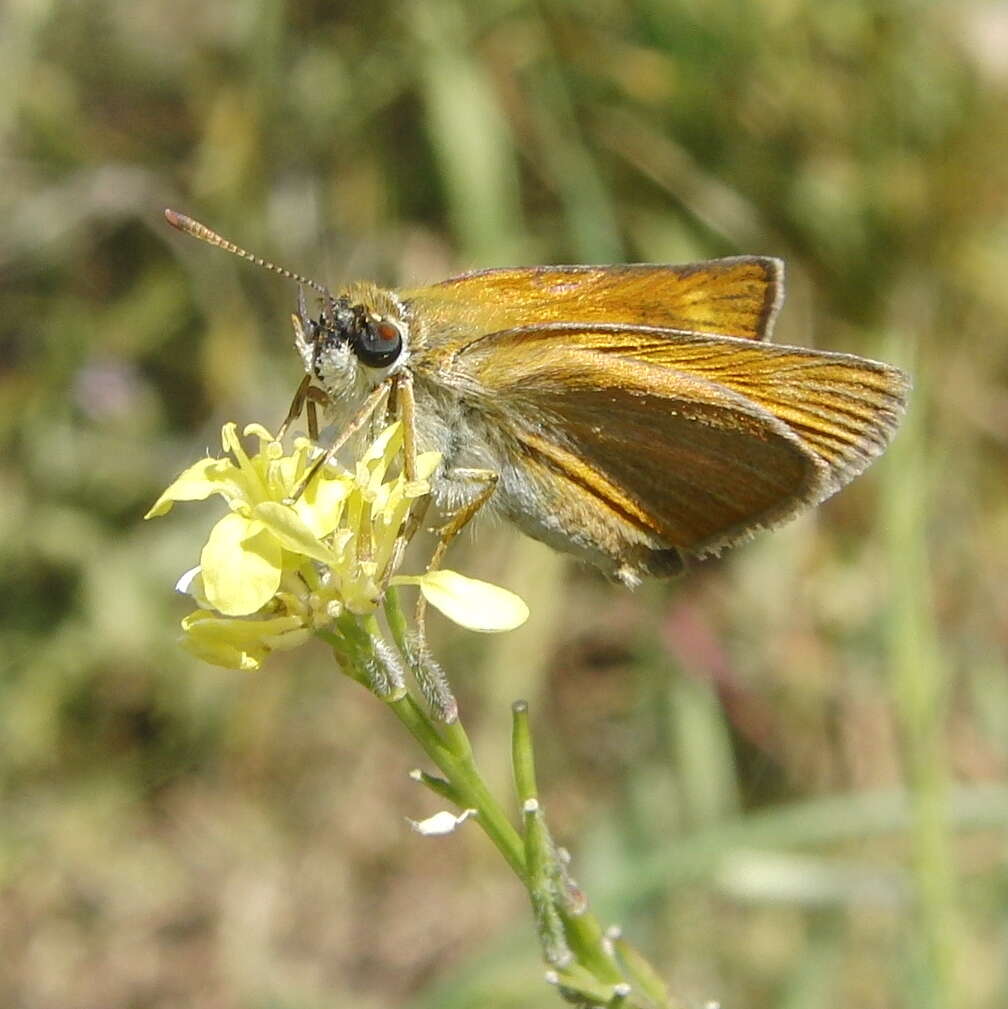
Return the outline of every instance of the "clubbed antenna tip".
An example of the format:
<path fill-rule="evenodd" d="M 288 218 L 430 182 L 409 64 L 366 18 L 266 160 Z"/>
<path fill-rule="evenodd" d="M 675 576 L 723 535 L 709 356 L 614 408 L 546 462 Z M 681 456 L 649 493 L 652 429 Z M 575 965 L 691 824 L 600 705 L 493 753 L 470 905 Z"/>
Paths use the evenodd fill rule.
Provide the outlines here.
<path fill-rule="evenodd" d="M 192 219 L 169 208 L 164 208 L 164 215 L 169 224 L 180 231 L 189 232 L 196 223 Z"/>
<path fill-rule="evenodd" d="M 164 215 L 168 223 L 178 230 L 247 260 L 263 268 L 309 287 L 328 299 L 332 297 L 327 288 L 317 282 L 272 263 L 245 250 L 194 219 L 168 208 L 164 208 Z"/>

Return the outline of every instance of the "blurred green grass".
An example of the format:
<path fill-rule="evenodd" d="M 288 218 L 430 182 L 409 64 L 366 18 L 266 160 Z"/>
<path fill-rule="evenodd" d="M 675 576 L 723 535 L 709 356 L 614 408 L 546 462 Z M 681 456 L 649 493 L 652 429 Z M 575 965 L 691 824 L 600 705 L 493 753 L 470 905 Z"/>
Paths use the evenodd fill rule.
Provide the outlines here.
<path fill-rule="evenodd" d="M 178 469 L 216 440 L 222 420 L 279 422 L 299 374 L 289 343 L 290 285 L 169 232 L 159 216 L 165 204 L 194 214 L 245 246 L 331 284 L 354 277 L 418 284 L 473 265 L 690 259 L 747 251 L 785 256 L 791 284 L 777 339 L 885 357 L 914 370 L 912 414 L 892 450 L 867 476 L 812 516 L 673 583 L 628 594 L 501 530 L 481 529 L 479 555 L 461 545 L 454 565 L 525 591 L 535 613 L 526 630 L 496 640 L 440 634 L 489 775 L 506 788 L 507 702 L 527 695 L 539 730 L 544 799 L 589 894 L 656 959 L 684 1003 L 768 1007 L 1002 1007 L 1008 986 L 1005 763 L 1008 759 L 1006 405 L 1008 370 L 1008 17 L 999 3 L 772 0 L 574 3 L 426 0 L 411 4 L 77 4 L 22 0 L 0 12 L 0 293 L 0 592 L 0 1004 L 37 1009 L 157 1007 L 513 1006 L 547 1003 L 524 901 L 475 830 L 431 844 L 403 829 L 430 804 L 404 776 L 417 758 L 372 700 L 336 678 L 320 647 L 248 677 L 194 665 L 173 643 L 182 608 L 169 588 L 197 551 L 208 516 L 190 508 L 151 528 L 138 518 Z"/>

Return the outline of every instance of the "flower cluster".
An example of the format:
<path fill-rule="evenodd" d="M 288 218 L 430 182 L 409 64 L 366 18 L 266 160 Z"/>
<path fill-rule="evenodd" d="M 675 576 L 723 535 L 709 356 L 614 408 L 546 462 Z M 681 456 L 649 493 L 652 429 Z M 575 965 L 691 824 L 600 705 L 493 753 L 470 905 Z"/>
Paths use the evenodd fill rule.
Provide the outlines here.
<path fill-rule="evenodd" d="M 375 612 L 386 584 L 416 584 L 429 602 L 461 625 L 482 631 L 508 630 L 523 623 L 529 613 L 523 602 L 508 591 L 444 570 L 408 577 L 387 571 L 396 554 L 396 543 L 413 502 L 430 492 L 430 480 L 441 460 L 437 452 L 422 453 L 416 460 L 416 479 L 406 480 L 400 464 L 403 440 L 399 421 L 386 428 L 348 473 L 330 462 L 312 473 L 320 449 L 305 438 L 296 439 L 290 455 L 268 430 L 253 423 L 242 434 L 258 439 L 258 452 L 247 454 L 232 422 L 222 429 L 223 458 L 205 458 L 191 466 L 168 487 L 145 517 L 164 516 L 177 501 L 203 500 L 215 494 L 224 498 L 230 511 L 215 524 L 202 551 L 199 566 L 184 574 L 178 586 L 199 604 L 182 622 L 184 646 L 207 662 L 232 668 L 257 669 L 271 651 L 295 648 L 345 614 L 367 616 Z"/>

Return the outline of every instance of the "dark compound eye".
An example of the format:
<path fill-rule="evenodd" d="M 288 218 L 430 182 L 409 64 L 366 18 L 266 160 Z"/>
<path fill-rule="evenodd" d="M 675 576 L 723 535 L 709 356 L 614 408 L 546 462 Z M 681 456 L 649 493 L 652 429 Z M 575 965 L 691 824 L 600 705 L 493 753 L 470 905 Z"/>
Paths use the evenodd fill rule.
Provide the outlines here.
<path fill-rule="evenodd" d="M 375 320 L 368 319 L 353 333 L 352 340 L 353 349 L 361 363 L 372 368 L 386 367 L 394 363 L 401 353 L 403 344 L 402 331 L 397 324 L 389 320 Z"/>

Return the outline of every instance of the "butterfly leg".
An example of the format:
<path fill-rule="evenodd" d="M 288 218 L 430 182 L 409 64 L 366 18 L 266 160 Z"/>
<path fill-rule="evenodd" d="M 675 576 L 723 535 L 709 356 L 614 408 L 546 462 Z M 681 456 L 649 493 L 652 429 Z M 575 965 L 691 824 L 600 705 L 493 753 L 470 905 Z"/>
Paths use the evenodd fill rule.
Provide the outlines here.
<path fill-rule="evenodd" d="M 439 720 L 450 723 L 456 719 L 458 706 L 450 685 L 441 667 L 432 657 L 426 638 L 426 600 L 421 592 L 418 596 L 415 619 L 416 630 L 409 640 L 407 659 L 417 683 L 431 710 Z M 446 474 L 446 479 L 478 485 L 479 489 L 474 497 L 463 505 L 439 531 L 440 539 L 427 567 L 428 572 L 437 570 L 451 542 L 487 502 L 497 486 L 499 476 L 495 471 L 480 469 L 455 469 Z M 428 495 L 416 509 L 417 527 L 422 519 L 430 500 Z"/>
<path fill-rule="evenodd" d="M 325 452 L 319 457 L 302 478 L 291 493 L 288 500 L 293 501 L 298 499 L 323 466 L 334 458 L 338 452 L 371 418 L 386 400 L 389 395 L 391 382 L 387 380 L 374 388 L 355 415 Z"/>
<path fill-rule="evenodd" d="M 285 420 L 281 426 L 278 440 L 285 434 L 290 424 L 305 410 L 307 420 L 309 437 L 314 441 L 318 441 L 317 405 L 327 406 L 332 404 L 332 398 L 321 389 L 312 385 L 316 372 L 316 357 L 317 347 L 314 337 L 305 332 L 304 321 L 308 317 L 303 284 L 299 289 L 298 301 L 299 311 L 291 316 L 295 346 L 306 367 L 306 373 L 296 392 Z"/>
<path fill-rule="evenodd" d="M 296 391 L 287 414 L 278 431 L 277 440 L 282 439 L 290 425 L 299 418 L 306 405 L 309 389 L 311 388 L 312 376 L 306 373 Z"/>
<path fill-rule="evenodd" d="M 331 397 L 323 390 L 311 384 L 312 376 L 306 374 L 299 386 L 292 401 L 290 409 L 277 434 L 277 440 L 281 440 L 292 423 L 299 418 L 302 412 L 306 413 L 309 438 L 314 441 L 318 441 L 318 429 L 317 406 L 327 407 L 332 404 Z"/>
<path fill-rule="evenodd" d="M 444 671 L 432 656 L 426 640 L 425 625 L 425 600 L 420 594 L 417 611 L 418 617 L 415 631 L 407 635 L 403 655 L 421 693 L 435 717 L 442 722 L 451 723 L 457 718 L 458 705 Z M 415 480 L 417 455 L 413 379 L 409 372 L 404 371 L 394 378 L 393 394 L 390 398 L 390 412 L 398 416 L 403 426 L 403 474 L 407 480 Z M 379 592 L 384 593 L 392 576 L 399 569 L 406 547 L 421 526 L 430 506 L 431 494 L 426 494 L 422 498 L 414 499 L 403 521 L 379 585 Z M 449 522 L 441 532 L 442 538 L 432 557 L 428 570 L 436 569 L 450 541 L 472 517 L 489 497 L 497 481 L 497 473 L 488 473 L 492 481 Z M 484 476 L 486 471 L 453 471 L 466 477 L 473 473 Z"/>
<path fill-rule="evenodd" d="M 427 572 L 438 570 L 451 543 L 462 530 L 491 498 L 499 481 L 499 475 L 495 470 L 471 468 L 456 468 L 446 474 L 445 479 L 478 487 L 475 495 L 458 509 L 445 525 L 438 530 L 439 541 L 427 566 Z M 417 630 L 421 641 L 425 640 L 426 601 L 421 592 L 417 602 L 416 617 Z"/>
<path fill-rule="evenodd" d="M 404 371 L 396 377 L 394 386 L 395 408 L 403 424 L 403 467 L 405 476 L 408 481 L 416 480 L 416 460 L 417 456 L 415 419 L 416 411 L 412 376 L 410 372 Z"/>

